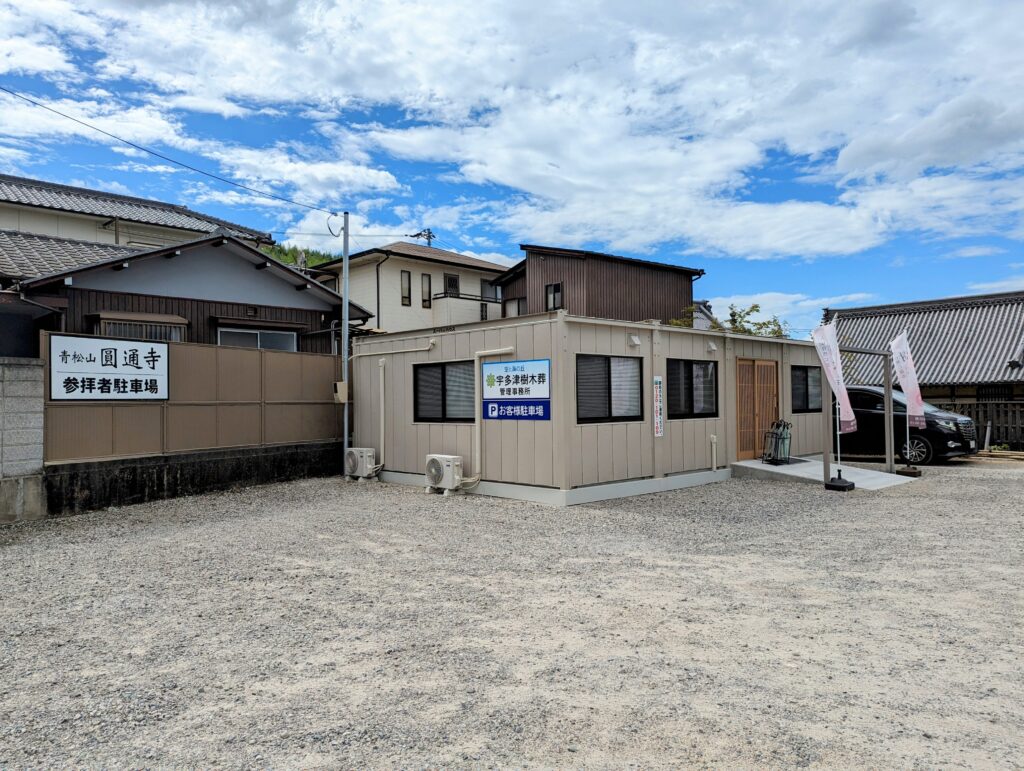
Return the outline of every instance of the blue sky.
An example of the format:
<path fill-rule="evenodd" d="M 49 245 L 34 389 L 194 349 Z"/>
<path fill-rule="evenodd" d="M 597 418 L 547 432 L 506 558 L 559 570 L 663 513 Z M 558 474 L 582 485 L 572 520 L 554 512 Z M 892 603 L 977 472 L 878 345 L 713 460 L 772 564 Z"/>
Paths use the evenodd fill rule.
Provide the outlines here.
<path fill-rule="evenodd" d="M 574 4 L 461 2 L 410 5 L 397 2 L 256 1 L 229 5 L 124 0 L 0 2 L 0 83 L 139 143 L 249 185 L 326 208 L 352 210 L 357 250 L 430 226 L 442 246 L 505 262 L 517 259 L 521 241 L 586 248 L 705 268 L 697 293 L 724 312 L 728 304 L 759 302 L 803 333 L 819 319 L 821 307 L 889 302 L 949 295 L 1024 289 L 1024 47 L 1018 45 L 1024 6 L 957 2 L 729 2 L 672 9 L 661 3 L 595 4 L 583 15 Z M 68 121 L 0 95 L 0 170 L 11 173 L 168 200 L 275 233 L 279 241 L 337 251 L 322 214 L 251 196 L 125 148 Z"/>

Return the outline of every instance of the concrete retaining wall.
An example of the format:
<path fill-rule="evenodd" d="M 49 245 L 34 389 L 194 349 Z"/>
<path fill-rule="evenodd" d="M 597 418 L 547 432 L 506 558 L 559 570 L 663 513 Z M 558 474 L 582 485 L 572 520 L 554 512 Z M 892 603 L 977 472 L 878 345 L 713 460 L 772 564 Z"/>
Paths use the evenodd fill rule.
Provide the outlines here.
<path fill-rule="evenodd" d="M 53 464 L 46 467 L 44 482 L 49 515 L 71 514 L 102 508 L 140 503 L 239 487 L 311 477 L 341 475 L 342 467 L 342 442 L 329 441 L 256 448 L 240 448 L 102 461 Z"/>
<path fill-rule="evenodd" d="M 43 361 L 39 359 L 0 357 L 0 523 L 41 517 L 45 515 L 42 485 L 44 428 L 43 397 Z"/>

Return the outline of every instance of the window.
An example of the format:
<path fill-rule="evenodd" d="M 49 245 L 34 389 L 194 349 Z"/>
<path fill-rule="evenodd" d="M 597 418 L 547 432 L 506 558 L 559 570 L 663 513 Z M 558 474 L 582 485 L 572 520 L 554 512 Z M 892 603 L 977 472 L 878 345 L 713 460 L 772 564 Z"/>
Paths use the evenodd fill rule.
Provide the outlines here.
<path fill-rule="evenodd" d="M 480 295 L 482 299 L 501 300 L 501 287 L 486 279 L 480 279 Z"/>
<path fill-rule="evenodd" d="M 401 270 L 401 304 L 404 306 L 411 306 L 411 271 Z"/>
<path fill-rule="evenodd" d="M 515 317 L 527 314 L 526 299 L 524 298 L 517 298 L 515 299 L 509 299 L 504 301 L 504 317 Z"/>
<path fill-rule="evenodd" d="M 431 308 L 431 299 L 432 295 L 431 290 L 431 274 L 425 273 L 421 275 L 421 300 L 423 308 Z"/>
<path fill-rule="evenodd" d="M 576 377 L 577 417 L 578 423 L 616 422 L 643 419 L 642 392 L 642 360 L 637 357 L 618 357 L 581 354 L 577 356 Z"/>
<path fill-rule="evenodd" d="M 112 320 L 101 320 L 99 325 L 98 334 L 105 337 L 150 340 L 156 340 L 168 342 L 182 342 L 186 340 L 186 328 L 184 324 L 138 321 Z"/>
<path fill-rule="evenodd" d="M 297 351 L 297 334 L 293 332 L 269 330 L 219 328 L 218 333 L 218 345 L 294 352 Z"/>
<path fill-rule="evenodd" d="M 551 311 L 563 308 L 562 299 L 562 284 L 558 283 L 545 285 L 545 311 Z"/>
<path fill-rule="evenodd" d="M 668 359 L 667 364 L 667 414 L 669 419 L 717 417 L 717 364 L 713 361 L 701 361 Z"/>
<path fill-rule="evenodd" d="M 822 408 L 822 391 L 821 368 L 814 366 L 792 366 L 792 412 L 797 413 L 820 412 Z"/>
<path fill-rule="evenodd" d="M 414 422 L 472 422 L 475 417 L 475 390 L 474 365 L 472 361 L 461 361 L 435 364 L 414 365 Z"/>
<path fill-rule="evenodd" d="M 488 318 L 488 303 L 484 302 L 480 302 L 480 320 L 485 322 Z"/>
<path fill-rule="evenodd" d="M 446 295 L 450 297 L 457 297 L 461 294 L 460 289 L 460 277 L 455 274 L 444 274 L 444 290 Z"/>

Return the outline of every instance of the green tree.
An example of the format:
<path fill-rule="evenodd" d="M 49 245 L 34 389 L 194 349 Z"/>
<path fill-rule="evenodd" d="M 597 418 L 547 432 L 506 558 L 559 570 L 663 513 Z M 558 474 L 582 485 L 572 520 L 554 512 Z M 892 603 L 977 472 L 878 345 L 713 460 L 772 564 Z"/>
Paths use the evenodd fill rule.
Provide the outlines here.
<path fill-rule="evenodd" d="M 337 255 L 309 248 L 304 248 L 277 244 L 273 245 L 262 245 L 260 248 L 263 252 L 285 264 L 298 265 L 300 252 L 305 252 L 306 266 L 314 266 L 332 260 L 337 259 Z"/>
<path fill-rule="evenodd" d="M 756 336 L 783 338 L 788 337 L 789 325 L 779 319 L 777 315 L 761 320 L 751 318 L 761 312 L 760 304 L 755 303 L 746 308 L 742 309 L 733 304 L 729 306 L 728 318 L 723 322 L 714 319 L 711 324 L 711 329 Z M 670 325 L 688 328 L 693 328 L 695 315 L 697 310 L 696 306 L 690 306 L 683 310 L 682 318 L 669 320 Z"/>

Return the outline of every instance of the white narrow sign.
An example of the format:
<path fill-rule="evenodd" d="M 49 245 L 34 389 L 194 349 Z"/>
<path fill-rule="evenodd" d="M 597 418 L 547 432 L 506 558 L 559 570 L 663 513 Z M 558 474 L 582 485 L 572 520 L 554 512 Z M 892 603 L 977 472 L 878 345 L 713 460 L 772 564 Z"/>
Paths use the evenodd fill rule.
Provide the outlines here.
<path fill-rule="evenodd" d="M 653 394 L 654 414 L 654 428 L 656 437 L 662 437 L 664 434 L 664 401 L 663 378 L 660 376 L 654 376 L 654 390 Z"/>
<path fill-rule="evenodd" d="M 167 343 L 61 335 L 51 335 L 49 350 L 50 399 L 55 401 L 136 400 L 166 400 L 168 396 L 168 347 Z"/>

